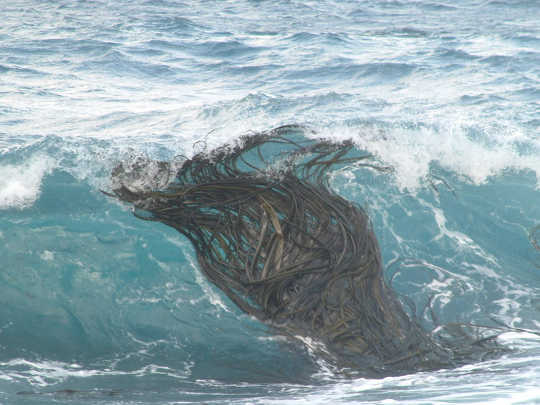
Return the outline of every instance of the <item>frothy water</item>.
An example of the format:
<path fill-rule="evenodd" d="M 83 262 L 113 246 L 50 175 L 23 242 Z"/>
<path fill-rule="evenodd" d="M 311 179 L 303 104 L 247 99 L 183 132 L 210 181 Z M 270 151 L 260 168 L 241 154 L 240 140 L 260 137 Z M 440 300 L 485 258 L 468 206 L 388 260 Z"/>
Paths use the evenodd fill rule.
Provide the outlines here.
<path fill-rule="evenodd" d="M 128 209 L 99 192 L 110 187 L 110 173 L 119 162 L 153 159 L 181 162 L 183 158 L 230 142 L 242 135 L 294 122 L 306 126 L 306 136 L 353 140 L 358 148 L 372 153 L 379 164 L 390 168 L 387 174 L 352 166 L 331 173 L 331 185 L 337 193 L 367 208 L 381 245 L 387 276 L 395 289 L 415 304 L 417 313 L 429 330 L 441 321 L 511 326 L 530 331 L 540 330 L 540 256 L 529 235 L 540 222 L 540 51 L 539 3 L 527 0 L 434 2 L 430 1 L 261 1 L 215 2 L 147 1 L 85 2 L 17 0 L 3 6 L 0 30 L 0 403 L 7 403 L 292 403 L 539 403 L 539 344 L 535 334 L 504 334 L 500 339 L 512 350 L 501 358 L 451 370 L 375 380 L 337 378 L 329 365 L 310 355 L 309 348 L 294 345 L 243 314 L 200 274 L 189 242 L 165 226 L 135 220 Z"/>
<path fill-rule="evenodd" d="M 14 207 L 22 209 L 33 204 L 39 196 L 43 177 L 50 173 L 54 167 L 54 163 L 50 158 L 45 157 L 36 156 L 19 165 L 10 165 L 0 166 L 0 197 L 0 209 L 5 209 L 10 207 Z"/>

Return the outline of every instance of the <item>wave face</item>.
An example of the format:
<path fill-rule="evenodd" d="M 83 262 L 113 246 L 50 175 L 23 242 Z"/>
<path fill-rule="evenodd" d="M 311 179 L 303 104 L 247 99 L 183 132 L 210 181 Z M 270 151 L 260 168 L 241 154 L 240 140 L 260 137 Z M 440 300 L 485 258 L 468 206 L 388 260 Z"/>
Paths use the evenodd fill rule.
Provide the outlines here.
<path fill-rule="evenodd" d="M 538 3 L 527 1 L 338 1 L 210 2 L 153 1 L 81 2 L 20 0 L 3 6 L 0 36 L 0 402 L 8 404 L 65 403 L 377 403 L 534 403 L 540 400 L 536 384 L 540 377 L 540 345 L 537 335 L 523 332 L 505 333 L 498 339 L 512 350 L 503 357 L 455 369 L 374 380 L 337 377 L 328 363 L 313 355 L 317 342 L 307 340 L 305 347 L 289 341 L 242 312 L 200 274 L 191 244 L 172 228 L 135 219 L 129 209 L 99 192 L 110 187 L 110 172 L 120 162 L 145 158 L 176 161 L 230 142 L 246 133 L 298 122 L 310 129 L 306 136 L 353 140 L 358 150 L 372 153 L 379 164 L 392 168 L 385 174 L 350 165 L 330 173 L 332 190 L 367 209 L 381 247 L 386 276 L 396 291 L 410 301 L 427 331 L 442 323 L 503 324 L 526 330 L 540 330 L 540 254 L 533 245 L 540 232 L 532 232 L 540 222 L 540 114 L 540 29 L 534 17 L 540 13 Z"/>

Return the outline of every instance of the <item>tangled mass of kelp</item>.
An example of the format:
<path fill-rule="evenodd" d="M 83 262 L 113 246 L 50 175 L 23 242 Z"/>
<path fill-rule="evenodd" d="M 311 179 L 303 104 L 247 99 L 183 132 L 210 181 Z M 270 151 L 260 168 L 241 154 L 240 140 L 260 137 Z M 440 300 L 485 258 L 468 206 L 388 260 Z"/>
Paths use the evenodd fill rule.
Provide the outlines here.
<path fill-rule="evenodd" d="M 439 327 L 437 334 L 424 331 L 413 315 L 406 312 L 397 296 L 384 280 L 381 253 L 367 214 L 362 208 L 333 193 L 327 183 L 327 173 L 332 168 L 352 164 L 384 171 L 367 154 L 357 151 L 351 142 L 336 143 L 324 140 L 309 140 L 302 136 L 302 128 L 289 126 L 242 137 L 236 144 L 197 154 L 174 168 L 172 163 L 143 161 L 118 165 L 113 172 L 113 192 L 108 194 L 134 205 L 136 215 L 142 219 L 161 222 L 174 228 L 187 237 L 195 248 L 201 269 L 208 279 L 219 288 L 242 310 L 291 337 L 307 337 L 321 344 L 316 352 L 342 371 L 372 377 L 400 374 L 455 366 L 501 352 L 501 348 L 495 341 L 496 334 L 481 337 L 468 325 L 450 325 Z M 136 182 L 144 175 L 152 179 L 153 185 Z"/>

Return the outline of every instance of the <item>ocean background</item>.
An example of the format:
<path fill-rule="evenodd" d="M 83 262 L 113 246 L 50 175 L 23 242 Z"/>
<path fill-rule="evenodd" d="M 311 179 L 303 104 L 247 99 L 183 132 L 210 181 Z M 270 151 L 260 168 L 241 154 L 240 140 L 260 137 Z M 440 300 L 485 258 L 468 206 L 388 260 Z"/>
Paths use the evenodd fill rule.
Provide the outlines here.
<path fill-rule="evenodd" d="M 367 209 L 381 246 L 387 276 L 394 288 L 416 304 L 417 314 L 428 331 L 434 327 L 429 304 L 439 322 L 466 322 L 540 331 L 540 252 L 534 248 L 540 237 L 540 167 L 540 2 L 536 0 L 319 0 L 174 1 L 170 0 L 0 0 L 0 404 L 335 404 L 540 404 L 540 336 L 520 330 L 498 337 L 510 350 L 502 357 L 453 369 L 380 379 L 342 378 L 300 343 L 288 341 L 239 310 L 200 274 L 191 244 L 172 228 L 135 219 L 129 208 L 99 192 L 110 188 L 110 171 L 118 162 L 145 157 L 169 160 L 226 144 L 245 134 L 293 123 L 307 127 L 306 136 L 353 140 L 359 149 L 372 153 L 380 164 L 393 168 L 390 173 L 378 173 L 352 166 L 331 172 L 330 183 L 337 193 Z"/>

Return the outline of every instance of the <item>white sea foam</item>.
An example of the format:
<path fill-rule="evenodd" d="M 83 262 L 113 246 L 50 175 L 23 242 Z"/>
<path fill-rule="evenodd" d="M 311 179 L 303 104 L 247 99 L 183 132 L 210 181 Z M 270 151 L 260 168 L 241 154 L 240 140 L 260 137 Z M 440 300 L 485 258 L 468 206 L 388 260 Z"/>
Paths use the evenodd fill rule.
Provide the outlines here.
<path fill-rule="evenodd" d="M 18 165 L 0 165 L 0 209 L 15 208 L 25 208 L 33 204 L 39 196 L 43 178 L 52 171 L 55 166 L 54 160 L 46 156 L 37 155 Z"/>
<path fill-rule="evenodd" d="M 44 250 L 40 255 L 40 258 L 45 261 L 53 261 L 54 259 L 54 252 L 48 250 Z"/>
<path fill-rule="evenodd" d="M 519 150 L 518 144 L 527 144 L 531 151 L 540 150 L 540 145 L 516 127 L 486 124 L 481 128 L 475 128 L 474 117 L 460 120 L 456 117 L 448 117 L 447 125 L 438 117 L 433 121 L 433 125 L 397 126 L 390 128 L 334 127 L 321 129 L 320 133 L 325 137 L 338 140 L 350 138 L 361 148 L 372 153 L 394 169 L 396 182 L 402 190 L 414 191 L 420 187 L 425 179 L 429 176 L 432 164 L 436 163 L 443 168 L 454 172 L 473 184 L 481 184 L 507 170 L 526 170 L 534 172 L 537 178 L 537 186 L 540 186 L 540 160 L 535 152 L 524 153 Z M 482 134 L 479 140 L 470 134 L 478 129 Z"/>
<path fill-rule="evenodd" d="M 230 310 L 220 297 L 218 293 L 215 292 L 210 285 L 199 271 L 195 271 L 196 282 L 200 287 L 203 290 L 204 294 L 198 299 L 191 300 L 192 305 L 197 302 L 201 299 L 206 299 L 216 308 L 223 311 L 227 312 L 231 312 Z M 190 255 L 186 255 L 187 260 L 188 260 L 193 268 L 197 268 L 197 265 L 194 259 Z M 220 317 L 219 311 L 215 316 Z"/>
<path fill-rule="evenodd" d="M 88 377 L 96 375 L 106 374 L 97 370 L 86 370 L 76 363 L 70 364 L 53 361 L 34 362 L 19 358 L 0 363 L 3 370 L 2 377 L 9 381 L 26 381 L 33 385 L 42 386 L 46 386 L 52 383 L 60 382 L 70 377 Z"/>
<path fill-rule="evenodd" d="M 183 379 L 190 375 L 193 363 L 189 361 L 184 363 L 184 368 L 176 369 L 172 369 L 168 367 L 154 364 L 148 364 L 138 369 L 128 370 L 115 370 L 114 368 L 106 367 L 101 369 L 84 367 L 75 363 L 67 363 L 56 361 L 31 361 L 21 358 L 17 358 L 4 362 L 0 362 L 0 380 L 4 380 L 12 382 L 25 382 L 35 386 L 44 387 L 54 385 L 69 379 L 78 378 L 88 378 L 98 376 L 134 376 L 141 377 L 152 374 L 160 374 L 175 378 Z M 152 342 L 149 346 L 156 342 Z"/>

